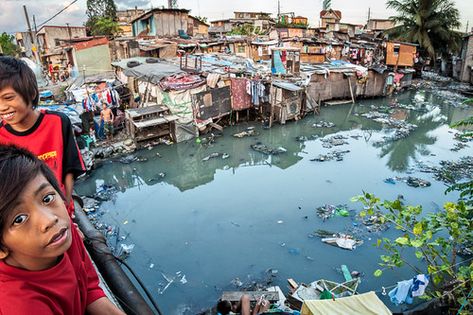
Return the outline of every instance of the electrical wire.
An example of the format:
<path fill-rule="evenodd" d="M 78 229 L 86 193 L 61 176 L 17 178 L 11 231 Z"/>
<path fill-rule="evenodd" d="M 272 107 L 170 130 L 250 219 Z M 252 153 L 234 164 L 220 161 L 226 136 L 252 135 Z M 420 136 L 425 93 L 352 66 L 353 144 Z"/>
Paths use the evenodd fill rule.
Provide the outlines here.
<path fill-rule="evenodd" d="M 50 21 L 60 14 L 68 8 L 78 1 L 79 0 L 75 0 L 69 4 L 54 15 L 50 18 L 37 26 L 38 27 L 40 27 L 44 25 L 48 22 Z"/>

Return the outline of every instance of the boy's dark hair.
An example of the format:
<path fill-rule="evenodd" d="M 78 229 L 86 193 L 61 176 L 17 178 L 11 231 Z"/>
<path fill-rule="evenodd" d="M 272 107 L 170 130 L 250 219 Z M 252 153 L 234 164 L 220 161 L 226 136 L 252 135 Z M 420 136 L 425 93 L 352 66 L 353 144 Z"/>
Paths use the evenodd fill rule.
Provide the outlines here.
<path fill-rule="evenodd" d="M 48 166 L 41 161 L 32 153 L 24 149 L 11 145 L 0 145 L 0 246 L 2 246 L 2 237 L 6 222 L 8 216 L 14 208 L 16 200 L 30 181 L 32 181 L 38 174 L 42 174 L 46 179 L 59 194 L 63 200 L 65 199 L 55 176 Z"/>
<path fill-rule="evenodd" d="M 39 94 L 36 78 L 34 73 L 25 62 L 15 58 L 7 56 L 0 56 L 0 90 L 9 87 L 13 88 L 23 99 L 27 105 L 32 104 L 34 109 L 38 104 Z"/>
<path fill-rule="evenodd" d="M 225 315 L 229 314 L 232 309 L 232 304 L 227 300 L 220 300 L 217 304 L 217 312 L 223 315 Z"/>

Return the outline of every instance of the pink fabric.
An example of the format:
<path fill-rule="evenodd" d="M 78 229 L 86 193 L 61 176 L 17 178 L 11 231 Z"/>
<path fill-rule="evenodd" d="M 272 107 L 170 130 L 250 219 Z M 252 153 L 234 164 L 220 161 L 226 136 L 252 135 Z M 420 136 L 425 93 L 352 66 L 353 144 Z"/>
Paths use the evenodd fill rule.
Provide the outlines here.
<path fill-rule="evenodd" d="M 250 95 L 246 93 L 246 85 L 247 79 L 231 78 L 231 82 L 232 104 L 232 109 L 237 111 L 247 109 L 251 107 L 251 97 Z"/>

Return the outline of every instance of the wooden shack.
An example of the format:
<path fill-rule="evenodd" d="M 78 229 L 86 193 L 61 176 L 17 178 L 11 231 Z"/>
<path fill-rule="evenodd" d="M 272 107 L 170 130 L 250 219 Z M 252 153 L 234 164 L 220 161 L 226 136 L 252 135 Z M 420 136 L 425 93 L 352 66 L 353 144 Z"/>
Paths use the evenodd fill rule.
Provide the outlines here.
<path fill-rule="evenodd" d="M 287 120 L 291 120 L 293 119 L 297 120 L 300 118 L 302 106 L 303 97 L 302 97 L 304 90 L 303 88 L 292 83 L 283 81 L 273 81 L 270 90 L 270 101 L 271 105 L 270 120 L 270 128 L 273 122 L 280 122 L 281 124 L 285 124 Z"/>
<path fill-rule="evenodd" d="M 170 137 L 174 141 L 176 141 L 175 128 L 175 122 L 179 117 L 170 114 L 169 108 L 163 105 L 151 104 L 146 104 L 146 107 L 125 110 L 127 132 L 132 139 L 137 143 L 142 141 L 151 140 L 166 136 Z"/>
<path fill-rule="evenodd" d="M 386 65 L 389 66 L 414 67 L 414 61 L 416 54 L 417 50 L 417 46 L 415 44 L 403 43 L 390 42 L 386 42 Z"/>

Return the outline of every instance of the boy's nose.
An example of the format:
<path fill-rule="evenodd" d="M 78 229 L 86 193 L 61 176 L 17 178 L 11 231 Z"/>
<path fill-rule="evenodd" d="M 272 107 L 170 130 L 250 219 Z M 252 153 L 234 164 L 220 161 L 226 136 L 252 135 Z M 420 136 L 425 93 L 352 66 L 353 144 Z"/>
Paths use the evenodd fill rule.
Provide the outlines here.
<path fill-rule="evenodd" d="M 46 210 L 45 210 L 40 214 L 41 216 L 41 222 L 40 229 L 41 227 L 41 232 L 46 232 L 57 224 L 58 220 L 58 218 L 55 214 L 50 211 Z"/>

